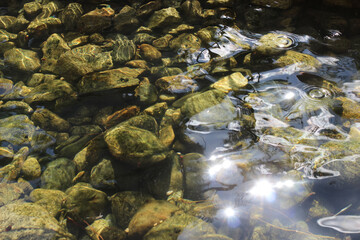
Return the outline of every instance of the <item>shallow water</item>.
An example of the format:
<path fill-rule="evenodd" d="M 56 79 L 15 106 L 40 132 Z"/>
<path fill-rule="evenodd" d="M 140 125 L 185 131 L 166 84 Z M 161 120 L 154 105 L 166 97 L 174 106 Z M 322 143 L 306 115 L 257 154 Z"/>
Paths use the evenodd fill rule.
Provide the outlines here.
<path fill-rule="evenodd" d="M 0 82 L 1 106 L 10 101 L 27 102 L 32 109 L 49 109 L 68 122 L 57 124 L 65 129 L 54 129 L 47 119 L 36 122 L 33 111 L 25 112 L 18 106 L 0 109 L 0 139 L 1 143 L 0 174 L 1 178 L 0 211 L 16 201 L 36 202 L 29 192 L 39 188 L 61 190 L 70 196 L 68 189 L 79 182 L 87 182 L 110 197 L 116 193 L 139 192 L 159 200 L 166 200 L 184 210 L 205 203 L 205 210 L 193 210 L 195 217 L 213 225 L 214 232 L 204 233 L 188 224 L 177 232 L 178 239 L 360 239 L 358 223 L 359 212 L 360 148 L 360 96 L 358 31 L 342 28 L 341 21 L 357 21 L 358 9 L 322 7 L 315 4 L 305 7 L 300 3 L 287 10 L 252 5 L 246 1 L 217 7 L 203 1 L 202 7 L 218 11 L 216 17 L 194 21 L 179 7 L 182 19 L 173 26 L 183 23 L 194 27 L 182 32 L 196 34 L 180 41 L 180 47 L 159 47 L 163 60 L 147 60 L 147 68 L 133 67 L 128 74 L 136 74 L 123 82 L 131 82 L 135 78 L 141 79 L 136 84 L 118 88 L 92 84 L 85 89 L 86 81 L 106 79 L 92 74 L 105 68 L 70 74 L 58 69 L 55 78 L 68 83 L 73 87 L 73 92 L 67 89 L 65 97 L 61 96 L 64 87 L 52 86 L 57 90 L 44 88 L 36 89 L 43 95 L 34 97 L 34 89 L 42 83 L 48 83 L 55 80 L 44 80 L 40 83 L 32 82 L 33 73 L 19 71 L 2 53 L 1 69 L 4 78 L 12 80 L 15 86 L 5 81 Z M 64 201 L 54 217 L 74 239 L 114 239 L 117 234 L 90 236 L 99 229 L 85 230 L 94 220 L 107 219 L 123 238 L 142 239 L 146 233 L 131 232 L 135 227 L 121 225 L 110 202 L 99 210 L 80 217 Z M 138 153 L 146 143 L 133 147 L 129 142 L 135 142 L 149 132 L 155 132 L 153 139 L 161 138 L 161 130 L 170 125 L 174 135 L 168 146 L 166 141 L 160 143 L 153 155 L 144 157 L 152 163 L 144 162 Z M 15 47 L 33 50 L 38 53 L 44 66 L 43 43 L 53 31 L 58 33 L 71 44 L 85 45 L 91 41 L 72 40 L 63 26 L 40 37 L 29 34 L 25 45 L 21 43 L 19 30 Z M 134 149 L 127 155 L 112 149 L 108 141 L 110 132 L 119 126 L 135 130 L 130 140 L 121 142 L 121 146 Z M 69 162 L 60 167 L 64 174 L 52 185 L 44 179 L 45 172 L 61 157 L 67 157 Z M 206 102 L 217 102 L 193 114 L 184 107 L 196 93 L 201 93 Z M 157 121 L 155 130 L 144 122 L 140 132 L 138 126 L 120 124 L 138 114 L 150 115 Z M 30 178 L 21 167 L 31 156 L 37 159 L 42 177 Z M 101 33 L 106 38 L 95 44 L 114 53 L 111 34 L 116 33 L 113 19 L 108 28 Z M 139 82 L 152 85 L 156 90 L 156 101 L 142 101 L 138 89 Z M 332 27 L 318 19 L 303 24 L 303 20 L 315 14 L 339 17 Z M 16 238 L 10 233 L 22 224 L 3 220 L 0 232 L 5 237 Z M 114 62 L 116 56 L 110 55 L 115 64 L 110 69 L 124 67 L 129 60 L 147 59 L 140 51 L 141 41 L 137 43 L 138 52 L 124 62 Z M 21 195 L 12 198 L 7 191 L 11 183 L 29 183 Z M 14 9 L 22 9 L 22 4 L 4 5 L 0 10 L 0 16 L 16 15 Z M 79 48 L 90 56 L 89 62 L 100 61 L 100 52 L 94 46 L 92 50 Z M 124 7 L 122 3 L 108 1 L 106 6 L 98 6 L 99 10 L 113 8 L 116 14 Z M 164 89 L 157 79 L 172 75 L 181 75 Z M 143 30 L 158 39 L 170 31 L 163 28 Z M 212 25 L 208 41 L 200 40 L 199 30 Z M 207 95 L 214 87 L 222 92 L 216 101 Z M 231 85 L 218 88 L 215 83 L 229 76 Z M 167 102 L 165 108 L 153 111 L 146 109 L 154 104 Z M 84 148 L 89 162 L 83 163 L 76 160 Z M 131 109 L 118 119 L 113 112 L 137 105 Z M 136 28 L 121 30 L 134 41 Z M 96 5 L 83 3 L 84 13 L 95 9 Z M 17 125 L 7 119 L 16 115 L 29 116 L 16 121 Z M 148 24 L 149 16 L 137 17 L 142 20 L 137 27 Z M 247 83 L 237 88 L 239 72 Z M 199 153 L 204 156 L 188 161 L 190 153 Z M 134 8 L 139 9 L 144 1 L 130 1 Z M 52 13 L 52 18 L 59 17 L 63 8 Z M 100 167 L 106 162 L 112 166 L 112 171 Z M 147 230 L 166 222 L 168 216 Z M 49 92 L 56 92 L 56 97 L 48 100 Z M 24 159 L 14 157 L 25 150 Z M 162 8 L 169 7 L 171 1 L 164 1 Z M 97 197 L 93 197 L 87 202 L 97 202 Z M 32 233 L 40 239 L 46 235 Z M 15 165 L 14 174 L 8 167 Z M 12 41 L 5 38 L 0 44 Z M 102 180 L 94 180 L 98 173 Z M 180 173 L 180 181 L 174 176 Z M 152 239 L 148 233 L 144 239 Z M 173 33 L 174 39 L 181 34 Z"/>

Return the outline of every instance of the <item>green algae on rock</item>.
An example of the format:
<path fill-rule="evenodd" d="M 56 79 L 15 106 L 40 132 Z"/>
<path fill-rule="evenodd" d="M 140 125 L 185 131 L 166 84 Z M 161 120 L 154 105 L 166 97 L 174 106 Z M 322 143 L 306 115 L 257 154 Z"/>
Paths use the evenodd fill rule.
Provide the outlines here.
<path fill-rule="evenodd" d="M 46 168 L 41 177 L 41 184 L 43 188 L 47 189 L 51 189 L 64 190 L 71 186 L 72 184 L 72 180 L 75 176 L 75 167 L 74 163 L 70 160 L 66 158 L 59 158 L 49 163 Z"/>

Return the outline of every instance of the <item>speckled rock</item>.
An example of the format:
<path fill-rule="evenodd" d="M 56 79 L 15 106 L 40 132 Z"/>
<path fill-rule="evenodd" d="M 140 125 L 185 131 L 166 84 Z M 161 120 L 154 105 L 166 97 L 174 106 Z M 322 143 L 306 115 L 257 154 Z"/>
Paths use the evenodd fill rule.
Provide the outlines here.
<path fill-rule="evenodd" d="M 145 69 L 136 69 L 125 67 L 122 68 L 114 69 L 89 74 L 85 76 L 79 81 L 78 86 L 80 94 L 83 94 L 108 90 L 119 88 L 136 87 L 139 83 L 139 79 L 137 78 Z"/>
<path fill-rule="evenodd" d="M 30 197 L 31 200 L 36 204 L 41 206 L 47 210 L 51 216 L 55 217 L 60 214 L 61 209 L 64 201 L 66 197 L 66 194 L 62 191 L 59 190 L 45 189 L 38 188 L 31 192 Z"/>
<path fill-rule="evenodd" d="M 64 132 L 68 131 L 70 128 L 70 123 L 65 120 L 56 114 L 45 108 L 38 108 L 36 110 L 31 117 L 31 119 L 35 124 L 40 126 L 42 129 L 55 131 Z"/>
<path fill-rule="evenodd" d="M 26 72 L 35 72 L 39 70 L 41 66 L 40 64 L 40 60 L 37 53 L 33 51 L 18 48 L 14 48 L 9 50 L 4 53 L 5 63 L 7 64 L 14 69 Z"/>
<path fill-rule="evenodd" d="M 67 44 L 62 37 L 57 34 L 52 34 L 43 44 L 42 52 L 43 52 L 41 71 L 44 73 L 48 72 L 52 73 L 56 72 L 56 64 L 62 54 L 69 50 L 70 50 L 70 48 Z"/>
<path fill-rule="evenodd" d="M 83 9 L 81 4 L 77 3 L 69 3 L 60 14 L 59 17 L 62 22 L 64 25 L 66 30 L 74 30 L 76 27 L 79 19 L 83 13 Z"/>
<path fill-rule="evenodd" d="M 125 192 L 120 192 L 115 194 L 110 198 L 111 204 L 111 208 L 116 220 L 117 224 L 124 229 L 128 227 L 129 224 L 131 219 L 139 209 L 141 207 L 147 202 L 151 200 L 154 200 L 151 196 L 143 193 L 138 192 L 124 191 Z"/>
<path fill-rule="evenodd" d="M 178 22 L 182 19 L 181 18 L 178 12 L 175 8 L 171 7 L 167 7 L 169 8 L 164 8 L 155 12 L 150 18 L 149 20 L 148 27 L 151 28 L 159 28 L 164 27 Z"/>
<path fill-rule="evenodd" d="M 34 203 L 22 202 L 18 202 L 14 203 L 8 204 L 0 208 L 1 213 L 0 216 L 0 229 L 6 229 L 11 225 L 11 231 L 0 231 L 0 238 L 2 239 L 14 240 L 21 239 L 53 239 L 60 238 L 73 239 L 74 237 L 63 228 L 55 218 L 50 215 L 46 209 Z"/>
<path fill-rule="evenodd" d="M 23 165 L 21 170 L 24 175 L 25 179 L 30 180 L 36 179 L 40 177 L 41 175 L 41 167 L 37 159 L 33 157 L 28 157 L 25 161 Z"/>
<path fill-rule="evenodd" d="M 67 195 L 65 205 L 66 210 L 68 214 L 76 220 L 81 221 L 84 219 L 90 223 L 94 221 L 96 217 L 100 215 L 104 211 L 108 204 L 107 194 L 103 192 L 94 188 L 88 183 L 78 183 L 65 191 L 66 195 Z"/>
<path fill-rule="evenodd" d="M 110 27 L 111 25 L 111 20 L 115 13 L 115 11 L 108 5 L 101 8 L 96 8 L 96 9 L 85 14 L 81 16 L 78 22 L 78 28 L 81 32 L 88 33 L 102 32 L 105 29 Z"/>
<path fill-rule="evenodd" d="M 161 220 L 162 221 L 166 220 L 173 214 L 179 210 L 179 208 L 172 204 L 166 201 L 154 200 L 147 203 L 140 208 L 136 213 L 131 220 L 129 224 L 129 237 L 133 238 L 137 238 L 139 239 L 145 235 L 155 224 L 159 224 Z M 161 211 L 158 210 L 161 209 Z"/>
<path fill-rule="evenodd" d="M 106 70 L 112 68 L 113 64 L 110 52 L 105 52 L 101 47 L 94 45 L 89 44 L 84 46 L 78 47 L 66 52 L 60 56 L 56 66 L 56 73 L 63 76 L 69 80 L 75 80 L 82 76 L 95 71 L 99 71 Z"/>
<path fill-rule="evenodd" d="M 59 158 L 49 163 L 46 168 L 41 177 L 41 182 L 42 188 L 49 189 L 65 190 L 66 188 L 70 187 L 72 183 L 72 180 L 75 176 L 75 167 L 74 163 L 70 160 L 66 158 Z"/>

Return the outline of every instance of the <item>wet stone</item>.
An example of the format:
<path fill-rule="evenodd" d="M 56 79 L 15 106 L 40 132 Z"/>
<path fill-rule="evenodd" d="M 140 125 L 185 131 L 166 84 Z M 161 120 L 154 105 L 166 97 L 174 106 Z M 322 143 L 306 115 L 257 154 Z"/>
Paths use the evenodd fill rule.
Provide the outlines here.
<path fill-rule="evenodd" d="M 82 4 L 76 3 L 69 3 L 60 14 L 59 17 L 62 22 L 64 25 L 66 30 L 74 30 L 76 27 L 79 19 L 83 13 L 83 9 L 81 5 Z"/>
<path fill-rule="evenodd" d="M 113 69 L 105 71 L 89 74 L 85 76 L 80 80 L 78 84 L 78 88 L 80 89 L 79 94 L 83 94 L 102 91 L 120 88 L 136 87 L 139 83 L 139 79 L 137 78 L 145 69 L 134 69 L 126 67 L 122 67 L 124 68 Z"/>
<path fill-rule="evenodd" d="M 165 92 L 175 93 L 179 93 L 190 92 L 194 91 L 198 88 L 197 84 L 194 80 L 187 76 L 183 75 L 175 75 L 173 76 L 169 76 L 160 78 L 156 80 L 155 85 Z"/>
<path fill-rule="evenodd" d="M 148 44 L 152 43 L 153 40 L 157 38 L 147 33 L 139 33 L 135 35 L 133 39 L 133 42 L 138 45 L 139 44 L 144 44 L 142 43 Z"/>
<path fill-rule="evenodd" d="M 275 63 L 276 66 L 283 67 L 294 64 L 298 69 L 307 70 L 315 69 L 319 67 L 320 67 L 320 62 L 314 57 L 310 55 L 296 52 L 291 50 L 287 50 L 284 55 L 277 59 Z"/>
<path fill-rule="evenodd" d="M 14 25 L 16 21 L 16 17 L 10 16 L 0 16 L 0 29 L 11 30 L 12 30 L 13 26 Z"/>
<path fill-rule="evenodd" d="M 50 215 L 46 209 L 34 203 L 22 202 L 18 202 L 14 203 L 8 204 L 0 208 L 1 213 L 0 218 L 0 229 L 7 229 L 10 225 L 11 227 L 10 231 L 0 231 L 0 238 L 3 239 L 15 240 L 20 239 L 45 239 L 66 238 L 70 239 L 74 237 L 64 229 L 55 218 Z"/>
<path fill-rule="evenodd" d="M 42 61 L 41 70 L 44 74 L 44 72 L 49 72 L 53 73 L 56 72 L 56 64 L 62 54 L 69 50 L 70 50 L 70 48 L 64 40 L 64 39 L 57 34 L 53 34 L 42 44 L 44 44 L 42 50 L 43 54 Z"/>
<path fill-rule="evenodd" d="M 129 119 L 132 117 L 136 116 L 140 112 L 140 108 L 136 106 L 131 106 L 127 107 L 115 112 L 107 117 L 104 123 L 107 129 L 118 124 L 119 123 Z"/>
<path fill-rule="evenodd" d="M 267 34 L 262 36 L 259 40 L 259 44 L 256 48 L 255 51 L 261 54 L 266 55 L 274 55 L 280 53 L 286 49 L 287 49 L 291 48 L 294 44 L 293 40 L 290 37 L 283 34 L 269 33 Z"/>
<path fill-rule="evenodd" d="M 13 81 L 9 80 L 10 79 L 0 78 L 0 97 L 3 97 L 12 92 L 13 86 Z"/>
<path fill-rule="evenodd" d="M 148 44 L 141 44 L 140 47 L 140 54 L 142 58 L 149 62 L 155 62 L 160 60 L 162 56 L 161 52 L 159 51 L 154 47 Z"/>
<path fill-rule="evenodd" d="M 41 167 L 37 159 L 33 157 L 28 157 L 25 161 L 23 165 L 21 170 L 23 174 L 25 179 L 29 180 L 33 180 L 39 178 L 41 175 Z"/>
<path fill-rule="evenodd" d="M 150 105 L 156 102 L 158 98 L 157 94 L 157 90 L 155 86 L 148 81 L 141 81 L 139 85 L 135 90 L 135 96 L 139 98 L 140 103 L 143 104 Z"/>
<path fill-rule="evenodd" d="M 230 91 L 235 91 L 239 90 L 247 85 L 248 81 L 240 72 L 236 72 L 228 76 L 224 77 L 220 79 L 215 83 L 210 86 L 221 91 L 225 93 L 227 93 Z"/>
<path fill-rule="evenodd" d="M 0 104 L 0 111 L 17 113 L 18 114 L 29 114 L 33 112 L 33 110 L 27 103 L 20 101 L 8 101 L 4 104 Z"/>
<path fill-rule="evenodd" d="M 161 7 L 161 1 L 156 0 L 154 1 L 150 1 L 140 6 L 137 10 L 136 15 L 139 17 L 145 17 L 149 15 L 155 11 L 160 9 Z"/>
<path fill-rule="evenodd" d="M 136 50 L 136 47 L 132 40 L 129 40 L 126 36 L 119 34 L 115 34 L 117 35 L 111 36 L 111 38 L 114 42 L 113 46 L 113 50 L 111 54 L 113 61 L 118 64 L 122 64 L 134 58 Z"/>
<path fill-rule="evenodd" d="M 35 131 L 35 127 L 32 121 L 25 115 L 14 115 L 0 120 L 0 137 L 1 141 L 5 141 L 10 143 L 16 146 L 25 144 L 29 144 L 31 137 L 34 133 Z"/>
<path fill-rule="evenodd" d="M 112 240 L 122 240 L 126 239 L 126 235 L 124 231 L 114 226 L 110 220 L 104 219 L 100 219 L 95 221 L 94 222 L 94 223 L 86 227 L 86 230 L 88 234 L 93 240 L 97 240 L 99 235 L 100 236 L 105 239 Z"/>
<path fill-rule="evenodd" d="M 59 18 L 47 17 L 49 18 L 36 19 L 30 23 L 27 27 L 27 32 L 32 36 L 39 38 L 45 37 L 52 33 L 56 32 L 60 27 L 61 29 L 61 21 Z"/>
<path fill-rule="evenodd" d="M 182 19 L 181 18 L 178 12 L 175 8 L 171 7 L 169 7 L 157 11 L 151 16 L 149 20 L 148 27 L 153 29 L 154 28 L 158 28 L 165 27 L 178 22 Z"/>
<path fill-rule="evenodd" d="M 40 60 L 37 53 L 33 51 L 18 48 L 14 48 L 9 50 L 4 53 L 5 63 L 7 64 L 14 69 L 26 72 L 35 72 L 39 70 L 41 65 L 40 64 Z"/>
<path fill-rule="evenodd" d="M 116 14 L 113 21 L 114 21 L 114 28 L 117 32 L 128 33 L 129 33 L 137 28 L 140 22 L 139 21 L 136 17 L 135 15 L 136 11 L 135 9 L 127 5 L 120 10 L 118 14 Z"/>
<path fill-rule="evenodd" d="M 112 213 L 115 215 L 116 222 L 120 227 L 124 229 L 128 227 L 131 219 L 140 208 L 147 202 L 154 199 L 150 195 L 139 192 L 125 191 L 123 192 L 119 192 L 110 197 Z"/>
<path fill-rule="evenodd" d="M 23 8 L 26 15 L 29 19 L 33 19 L 34 18 L 41 12 L 42 8 L 41 4 L 38 2 L 34 2 L 36 1 L 32 2 L 25 3 Z"/>
<path fill-rule="evenodd" d="M 165 220 L 171 217 L 171 215 L 180 210 L 179 208 L 172 204 L 166 201 L 154 200 L 147 203 L 140 208 L 132 218 L 129 224 L 129 237 L 134 238 L 140 238 L 146 234 L 155 224 L 159 224 L 160 222 Z M 161 211 L 157 210 L 161 208 Z"/>
<path fill-rule="evenodd" d="M 6 51 L 16 47 L 15 44 L 15 40 L 17 37 L 17 35 L 15 34 L 10 33 L 5 30 L 0 30 L 0 54 L 4 54 Z"/>
<path fill-rule="evenodd" d="M 201 39 L 192 34 L 187 33 L 183 33 L 176 38 L 172 39 L 169 45 L 170 48 L 177 51 L 181 49 L 185 51 L 189 51 L 192 52 L 196 50 L 200 49 L 201 45 Z"/>
<path fill-rule="evenodd" d="M 108 6 L 107 6 L 100 8 L 96 8 L 96 9 L 81 16 L 78 22 L 78 28 L 81 32 L 88 33 L 102 32 L 105 29 L 110 27 L 111 25 L 111 19 L 114 15 L 115 13 L 113 9 Z"/>
<path fill-rule="evenodd" d="M 23 182 L 25 183 L 0 183 L 0 207 L 13 202 L 21 198 L 25 198 L 29 193 L 32 189 L 31 185 L 27 182 Z"/>
<path fill-rule="evenodd" d="M 107 194 L 103 192 L 94 188 L 88 183 L 78 183 L 65 191 L 66 195 L 67 195 L 66 199 L 65 206 L 67 213 L 75 219 L 79 221 L 85 220 L 90 223 L 94 221 L 96 217 L 103 213 L 108 204 Z"/>
<path fill-rule="evenodd" d="M 70 160 L 66 158 L 59 158 L 49 163 L 46 168 L 41 177 L 41 182 L 42 188 L 49 189 L 64 190 L 72 185 L 72 180 L 75 176 L 75 167 L 74 163 Z"/>
<path fill-rule="evenodd" d="M 50 82 L 56 79 L 58 77 L 55 75 L 50 74 L 34 73 L 31 78 L 27 81 L 27 86 L 31 87 L 35 87 L 45 82 Z"/>
<path fill-rule="evenodd" d="M 115 171 L 111 161 L 112 160 L 104 159 L 102 161 L 91 169 L 90 177 L 90 181 L 91 185 L 98 189 L 116 189 L 117 181 L 116 183 L 115 176 Z"/>
<path fill-rule="evenodd" d="M 57 63 L 56 68 L 56 73 L 63 76 L 69 80 L 75 80 L 82 76 L 95 71 L 99 71 L 106 70 L 112 68 L 113 64 L 110 52 L 105 52 L 101 47 L 94 45 L 89 44 L 84 46 L 78 47 L 61 55 Z"/>
<path fill-rule="evenodd" d="M 59 190 L 45 189 L 38 188 L 31 192 L 30 197 L 31 200 L 36 204 L 41 206 L 47 210 L 51 216 L 56 217 L 60 213 L 64 199 L 65 199 L 66 195 L 65 193 Z"/>
<path fill-rule="evenodd" d="M 38 108 L 36 110 L 31 117 L 31 119 L 35 124 L 40 126 L 42 129 L 63 132 L 67 132 L 70 128 L 70 123 L 65 120 L 56 114 L 45 108 Z"/>

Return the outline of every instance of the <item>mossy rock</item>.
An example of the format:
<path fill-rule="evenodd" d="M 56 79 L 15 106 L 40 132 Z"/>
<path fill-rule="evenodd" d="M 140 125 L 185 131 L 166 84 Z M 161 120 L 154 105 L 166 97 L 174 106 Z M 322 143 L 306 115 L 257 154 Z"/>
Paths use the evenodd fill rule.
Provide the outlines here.
<path fill-rule="evenodd" d="M 64 190 L 69 187 L 71 186 L 73 178 L 75 177 L 75 164 L 70 160 L 66 158 L 59 158 L 49 163 L 46 168 L 41 177 L 41 184 L 43 188 L 50 189 Z"/>
<path fill-rule="evenodd" d="M 45 208 L 49 213 L 51 216 L 55 217 L 59 214 L 60 214 L 61 209 L 66 197 L 65 193 L 59 190 L 47 189 L 43 189 L 39 188 L 32 191 L 30 195 L 30 199 L 36 204 L 41 206 Z"/>

